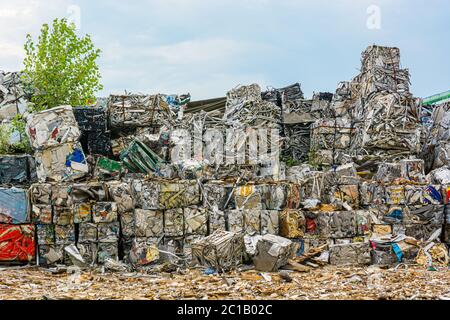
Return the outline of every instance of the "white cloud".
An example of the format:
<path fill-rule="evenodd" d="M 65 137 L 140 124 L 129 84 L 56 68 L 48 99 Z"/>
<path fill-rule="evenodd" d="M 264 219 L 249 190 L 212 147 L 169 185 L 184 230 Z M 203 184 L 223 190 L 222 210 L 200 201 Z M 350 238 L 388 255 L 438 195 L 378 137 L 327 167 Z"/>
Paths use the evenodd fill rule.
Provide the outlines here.
<path fill-rule="evenodd" d="M 69 4 L 69 0 L 48 0 L 44 1 L 32 0 L 17 0 L 13 1 L 7 0 L 0 0 L 0 69 L 9 70 L 19 70 L 22 66 L 22 62 L 24 54 L 23 47 L 25 40 L 26 34 L 31 33 L 36 37 L 42 24 L 50 22 L 55 18 L 65 16 L 67 8 Z"/>

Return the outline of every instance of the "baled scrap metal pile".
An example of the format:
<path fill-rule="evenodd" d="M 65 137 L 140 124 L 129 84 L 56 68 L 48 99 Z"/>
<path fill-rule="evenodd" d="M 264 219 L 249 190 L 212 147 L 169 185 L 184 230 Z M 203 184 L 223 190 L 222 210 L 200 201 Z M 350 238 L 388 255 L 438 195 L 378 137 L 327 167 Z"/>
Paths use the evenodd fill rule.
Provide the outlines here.
<path fill-rule="evenodd" d="M 28 102 L 26 97 L 26 93 L 23 84 L 21 80 L 21 73 L 17 72 L 5 72 L 0 70 L 0 122 L 4 120 L 10 120 L 14 118 L 17 114 L 23 114 L 26 110 Z"/>
<path fill-rule="evenodd" d="M 0 189 L 0 225 L 5 235 L 0 242 L 0 262 L 38 261 L 40 265 L 74 264 L 83 267 L 101 265 L 113 269 L 143 268 L 155 271 L 167 264 L 177 268 L 196 265 L 217 271 L 227 271 L 247 262 L 262 272 L 274 272 L 281 268 L 300 271 L 330 263 L 334 265 L 390 265 L 413 262 L 428 268 L 448 266 L 449 222 L 448 205 L 450 189 L 450 174 L 445 157 L 433 152 L 434 164 L 416 158 L 426 129 L 419 122 L 418 106 L 409 91 L 409 73 L 400 68 L 398 49 L 373 46 L 364 51 L 362 73 L 352 81 L 339 84 L 336 94 L 318 93 L 311 100 L 305 99 L 299 84 L 263 92 L 258 85 L 240 86 L 228 92 L 224 109 L 222 98 L 218 110 L 209 103 L 206 110 L 184 113 L 190 96 L 150 95 L 114 95 L 97 107 L 60 107 L 29 115 L 27 119 L 27 130 L 36 161 L 38 183 L 34 183 L 32 171 L 23 160 L 26 171 L 12 170 L 11 159 L 2 160 L 8 173 L 0 175 L 5 188 Z M 438 109 L 426 145 L 435 147 L 448 141 L 445 122 L 447 109 Z"/>

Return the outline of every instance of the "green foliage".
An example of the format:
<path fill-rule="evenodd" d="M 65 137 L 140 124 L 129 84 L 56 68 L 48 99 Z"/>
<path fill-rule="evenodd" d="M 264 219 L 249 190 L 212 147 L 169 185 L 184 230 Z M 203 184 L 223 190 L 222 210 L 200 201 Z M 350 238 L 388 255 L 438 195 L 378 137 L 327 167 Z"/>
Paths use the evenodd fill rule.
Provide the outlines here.
<path fill-rule="evenodd" d="M 8 126 L 4 124 L 0 124 L 0 154 L 8 154 L 10 150 L 9 140 L 10 141 L 11 130 Z"/>
<path fill-rule="evenodd" d="M 51 27 L 47 24 L 43 24 L 37 45 L 28 33 L 25 46 L 26 56 L 24 60 L 24 82 L 34 89 L 32 98 L 33 106 L 30 111 L 40 111 L 62 105 L 83 105 L 95 103 L 95 93 L 103 88 L 100 82 L 101 75 L 96 61 L 100 55 L 101 51 L 95 48 L 89 35 L 78 37 L 76 33 L 74 24 L 68 24 L 66 19 L 55 19 Z"/>
<path fill-rule="evenodd" d="M 19 133 L 21 138 L 19 143 L 15 144 L 12 146 L 14 150 L 15 153 L 31 153 L 32 149 L 28 138 L 26 135 L 25 128 L 26 123 L 22 116 L 18 114 L 12 121 L 12 125 L 14 129 L 15 130 Z"/>
<path fill-rule="evenodd" d="M 0 155 L 11 154 L 27 153 L 31 153 L 32 149 L 28 139 L 25 133 L 25 122 L 19 114 L 12 120 L 11 125 L 5 124 L 0 124 Z M 15 132 L 18 132 L 20 135 L 20 142 L 12 144 L 10 142 L 11 135 Z"/>

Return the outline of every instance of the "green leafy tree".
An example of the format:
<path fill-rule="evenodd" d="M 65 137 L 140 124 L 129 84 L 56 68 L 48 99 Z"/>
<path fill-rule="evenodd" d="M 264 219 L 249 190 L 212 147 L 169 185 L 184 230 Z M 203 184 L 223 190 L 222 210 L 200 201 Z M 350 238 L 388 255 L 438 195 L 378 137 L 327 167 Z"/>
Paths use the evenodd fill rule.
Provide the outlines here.
<path fill-rule="evenodd" d="M 95 93 L 103 88 L 100 82 L 101 76 L 96 62 L 100 55 L 101 51 L 95 48 L 90 36 L 79 37 L 76 33 L 74 24 L 68 24 L 67 19 L 55 19 L 51 27 L 47 24 L 43 24 L 37 43 L 33 41 L 31 35 L 27 35 L 25 47 L 26 56 L 24 60 L 24 82 L 33 89 L 31 111 L 40 111 L 62 105 L 87 105 L 95 102 Z"/>

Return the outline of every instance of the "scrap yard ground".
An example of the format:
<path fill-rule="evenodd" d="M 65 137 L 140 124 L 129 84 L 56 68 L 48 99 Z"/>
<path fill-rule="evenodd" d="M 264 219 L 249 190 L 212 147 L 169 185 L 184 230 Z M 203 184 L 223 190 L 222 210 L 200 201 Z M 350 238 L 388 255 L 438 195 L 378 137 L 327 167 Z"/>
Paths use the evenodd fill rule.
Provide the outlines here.
<path fill-rule="evenodd" d="M 137 299 L 141 300 L 152 299 L 176 300 L 181 299 L 290 299 L 306 300 L 313 299 L 356 299 L 360 300 L 423 299 L 450 299 L 450 272 L 447 268 L 434 271 L 428 271 L 422 267 L 402 266 L 396 269 L 383 269 L 373 266 L 367 268 L 327 266 L 323 268 L 312 269 L 308 272 L 291 272 L 292 282 L 286 282 L 276 273 L 270 274 L 271 282 L 255 271 L 233 272 L 222 275 L 206 275 L 200 270 L 192 270 L 181 273 L 162 273 L 155 275 L 139 273 L 104 273 L 88 272 L 70 274 L 66 273 L 54 274 L 47 270 L 34 267 L 10 269 L 1 269 L 0 274 L 0 299 L 29 299 L 33 300 L 54 299 L 86 299 L 90 300 L 105 299 Z"/>

